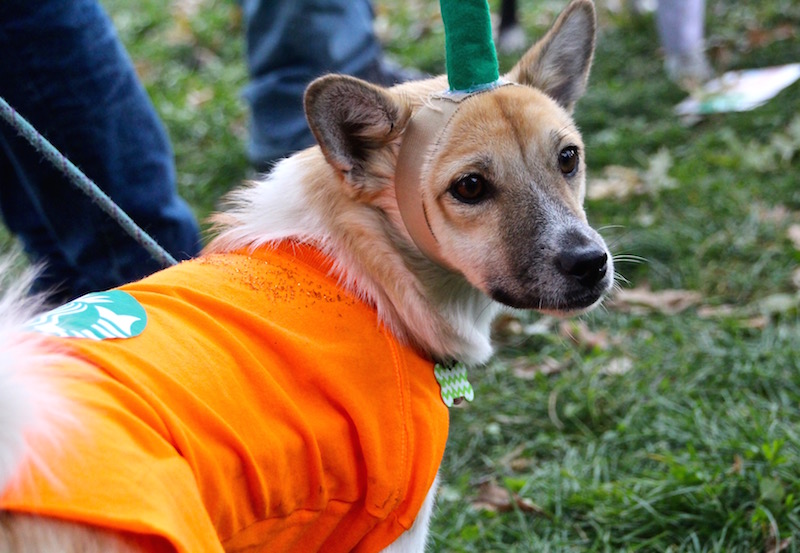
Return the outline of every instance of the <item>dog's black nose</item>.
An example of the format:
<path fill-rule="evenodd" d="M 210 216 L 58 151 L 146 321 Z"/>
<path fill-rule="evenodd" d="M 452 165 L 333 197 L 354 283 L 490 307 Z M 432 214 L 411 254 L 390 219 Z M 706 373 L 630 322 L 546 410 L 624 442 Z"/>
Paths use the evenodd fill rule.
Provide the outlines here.
<path fill-rule="evenodd" d="M 572 248 L 564 250 L 557 256 L 556 263 L 562 274 L 575 278 L 581 285 L 587 288 L 591 288 L 600 282 L 606 276 L 608 256 L 605 251 L 595 246 Z"/>

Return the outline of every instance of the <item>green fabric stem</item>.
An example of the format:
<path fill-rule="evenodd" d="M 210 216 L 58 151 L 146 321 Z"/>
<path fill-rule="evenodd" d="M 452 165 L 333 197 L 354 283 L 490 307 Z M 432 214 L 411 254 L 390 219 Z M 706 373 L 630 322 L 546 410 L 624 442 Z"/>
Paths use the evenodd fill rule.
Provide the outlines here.
<path fill-rule="evenodd" d="M 440 0 L 441 11 L 445 29 L 446 53 L 446 65 L 450 89 L 454 91 L 468 90 L 498 81 L 499 71 L 497 56 L 492 37 L 492 29 L 488 0 Z"/>

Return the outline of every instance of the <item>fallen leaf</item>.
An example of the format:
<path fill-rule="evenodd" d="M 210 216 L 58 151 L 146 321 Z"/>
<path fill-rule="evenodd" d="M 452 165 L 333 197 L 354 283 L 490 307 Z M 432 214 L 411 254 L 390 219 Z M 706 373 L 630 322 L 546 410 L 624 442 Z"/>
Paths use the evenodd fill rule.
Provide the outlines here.
<path fill-rule="evenodd" d="M 592 331 L 585 322 L 580 320 L 568 320 L 560 322 L 559 329 L 561 335 L 573 341 L 577 345 L 588 350 L 595 349 L 606 350 L 611 346 L 611 341 L 607 332 L 603 330 L 599 331 Z"/>
<path fill-rule="evenodd" d="M 798 268 L 793 271 L 792 276 L 792 282 L 795 287 L 795 288 L 800 289 L 800 268 Z"/>
<path fill-rule="evenodd" d="M 171 24 L 165 37 L 169 45 L 177 46 L 194 46 L 197 41 L 192 25 L 190 16 L 184 11 L 182 11 L 183 7 L 175 9 L 171 20 Z"/>
<path fill-rule="evenodd" d="M 707 319 L 712 318 L 719 318 L 736 316 L 739 310 L 734 306 L 727 304 L 713 306 L 707 305 L 699 307 L 696 314 L 701 318 Z"/>
<path fill-rule="evenodd" d="M 525 324 L 516 316 L 512 314 L 504 314 L 496 318 L 492 326 L 492 332 L 500 338 L 519 336 L 532 336 L 550 334 L 554 325 L 555 318 L 546 316 L 542 316 L 533 323 Z"/>
<path fill-rule="evenodd" d="M 516 467 L 526 466 L 525 468 L 530 467 L 531 463 L 531 460 L 522 456 L 522 455 L 526 448 L 526 444 L 520 444 L 512 450 L 501 457 L 497 462 L 498 465 L 502 467 L 509 468 L 518 472 L 520 471 Z"/>
<path fill-rule="evenodd" d="M 786 538 L 778 542 L 774 536 L 774 530 L 771 531 L 769 538 L 766 545 L 766 553 L 781 553 L 789 548 L 792 543 L 792 537 Z"/>
<path fill-rule="evenodd" d="M 657 291 L 653 291 L 646 287 L 639 287 L 631 289 L 624 289 L 618 290 L 607 304 L 609 308 L 622 312 L 643 313 L 654 311 L 669 315 L 675 315 L 701 302 L 702 296 L 699 292 L 679 289 L 669 289 Z"/>
<path fill-rule="evenodd" d="M 791 224 L 787 230 L 787 235 L 793 246 L 796 250 L 800 250 L 800 224 Z"/>
<path fill-rule="evenodd" d="M 735 454 L 733 463 L 731 469 L 730 469 L 732 473 L 738 475 L 742 474 L 744 465 L 742 456 L 738 454 Z"/>
<path fill-rule="evenodd" d="M 462 494 L 455 488 L 444 484 L 438 488 L 437 495 L 437 502 L 456 502 L 462 500 Z"/>
<path fill-rule="evenodd" d="M 515 472 L 521 472 L 530 470 L 533 463 L 531 459 L 523 457 L 518 457 L 510 461 L 508 465 L 511 470 Z"/>
<path fill-rule="evenodd" d="M 528 357 L 521 357 L 511 361 L 510 366 L 513 375 L 522 380 L 533 380 L 538 374 L 542 374 L 546 376 L 561 373 L 568 363 L 558 361 L 551 357 L 546 357 L 539 363 L 533 363 Z"/>
<path fill-rule="evenodd" d="M 600 372 L 607 375 L 623 375 L 629 372 L 633 368 L 634 364 L 633 360 L 627 357 L 616 357 L 618 358 L 613 358 L 602 368 Z"/>
<path fill-rule="evenodd" d="M 481 484 L 478 489 L 478 495 L 471 503 L 472 507 L 477 510 L 485 510 L 493 512 L 504 512 L 510 510 L 512 507 L 510 492 L 493 481 L 489 481 Z"/>
<path fill-rule="evenodd" d="M 516 502 L 516 505 L 519 510 L 523 512 L 536 514 L 537 515 L 545 516 L 546 518 L 550 518 L 546 511 L 529 499 L 521 497 L 516 494 L 513 494 L 513 497 Z"/>
<path fill-rule="evenodd" d="M 489 481 L 481 484 L 478 489 L 478 495 L 471 504 L 474 509 L 495 512 L 507 512 L 516 508 L 523 512 L 544 516 L 549 518 L 549 516 L 544 510 L 529 499 L 520 497 L 518 494 L 513 494 L 493 481 Z"/>
<path fill-rule="evenodd" d="M 524 326 L 523 333 L 528 336 L 538 336 L 551 334 L 556 323 L 557 319 L 553 317 L 546 316 L 540 318 L 536 321 L 530 324 Z"/>
<path fill-rule="evenodd" d="M 191 18 L 199 14 L 202 9 L 206 8 L 207 0 L 172 0 L 172 8 L 173 16 L 178 14 L 187 18 Z"/>
<path fill-rule="evenodd" d="M 492 325 L 492 332 L 499 337 L 503 337 L 518 336 L 522 334 L 524 329 L 523 325 L 519 318 L 511 314 L 502 314 L 496 318 Z"/>
<path fill-rule="evenodd" d="M 788 550 L 793 541 L 791 537 L 785 538 L 778 543 L 776 543 L 771 553 L 780 553 L 786 550 Z"/>
<path fill-rule="evenodd" d="M 790 24 L 784 24 L 771 28 L 760 27 L 748 29 L 746 35 L 747 39 L 747 43 L 750 49 L 761 49 L 775 42 L 794 38 L 796 35 L 796 29 Z"/>
<path fill-rule="evenodd" d="M 754 210 L 759 221 L 767 223 L 778 224 L 783 224 L 792 214 L 790 210 L 784 205 L 769 205 L 757 204 Z"/>
<path fill-rule="evenodd" d="M 745 327 L 756 330 L 762 330 L 768 326 L 769 322 L 768 317 L 764 316 L 757 316 L 749 318 L 745 322 Z"/>
<path fill-rule="evenodd" d="M 198 108 L 204 105 L 214 99 L 214 90 L 210 88 L 201 88 L 190 92 L 187 96 L 187 104 L 193 108 Z"/>
<path fill-rule="evenodd" d="M 676 187 L 678 183 L 676 179 L 670 176 L 669 172 L 673 165 L 673 159 L 667 147 L 663 147 L 649 159 L 648 166 L 642 178 L 644 187 L 647 192 L 653 194 L 665 189 L 671 189 Z"/>
<path fill-rule="evenodd" d="M 602 177 L 592 179 L 587 186 L 587 197 L 592 200 L 607 199 L 624 199 L 636 194 L 642 194 L 642 181 L 637 170 L 622 166 L 612 165 L 604 168 Z"/>
<path fill-rule="evenodd" d="M 734 318 L 742 320 L 742 326 L 748 328 L 758 330 L 765 328 L 769 323 L 769 318 L 763 315 L 753 315 L 754 311 L 750 306 L 738 307 L 726 304 L 716 306 L 702 306 L 698 308 L 697 315 L 701 318 L 707 319 L 722 318 Z"/>
<path fill-rule="evenodd" d="M 758 301 L 755 307 L 757 311 L 765 316 L 779 316 L 797 310 L 800 305 L 800 294 L 793 294 L 777 293 L 765 297 Z"/>

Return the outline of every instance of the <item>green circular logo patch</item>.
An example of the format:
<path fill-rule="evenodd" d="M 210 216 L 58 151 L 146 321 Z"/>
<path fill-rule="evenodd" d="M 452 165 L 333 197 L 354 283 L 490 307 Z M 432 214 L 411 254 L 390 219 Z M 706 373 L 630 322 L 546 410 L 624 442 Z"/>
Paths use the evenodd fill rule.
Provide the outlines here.
<path fill-rule="evenodd" d="M 26 329 L 57 337 L 84 338 L 99 340 L 118 338 L 128 338 L 139 335 L 145 328 L 147 317 L 144 309 L 134 297 L 124 291 L 113 290 L 104 292 L 90 293 L 39 316 L 27 323 Z"/>

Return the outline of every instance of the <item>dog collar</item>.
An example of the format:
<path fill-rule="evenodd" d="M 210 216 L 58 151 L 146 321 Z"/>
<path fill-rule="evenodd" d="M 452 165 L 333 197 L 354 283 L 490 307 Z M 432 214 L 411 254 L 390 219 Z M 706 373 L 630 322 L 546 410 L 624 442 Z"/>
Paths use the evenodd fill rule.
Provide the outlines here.
<path fill-rule="evenodd" d="M 426 179 L 430 162 L 440 147 L 440 141 L 455 113 L 470 99 L 482 94 L 514 83 L 500 79 L 492 83 L 478 86 L 466 91 L 447 91 L 431 95 L 408 122 L 399 150 L 395 175 L 395 188 L 398 207 L 404 224 L 416 246 L 430 259 L 443 267 L 453 269 L 443 257 L 440 246 L 429 221 L 427 207 L 437 200 L 434 197 L 426 194 L 420 183 Z"/>

